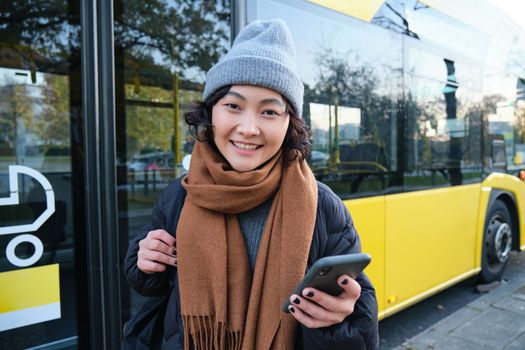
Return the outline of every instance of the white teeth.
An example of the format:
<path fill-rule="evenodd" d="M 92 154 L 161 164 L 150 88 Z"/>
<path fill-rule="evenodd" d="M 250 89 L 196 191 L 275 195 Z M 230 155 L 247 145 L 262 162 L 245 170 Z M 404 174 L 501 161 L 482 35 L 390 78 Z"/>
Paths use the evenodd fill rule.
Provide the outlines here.
<path fill-rule="evenodd" d="M 242 150 L 254 150 L 259 146 L 255 145 L 251 145 L 235 142 L 233 142 L 236 147 Z"/>

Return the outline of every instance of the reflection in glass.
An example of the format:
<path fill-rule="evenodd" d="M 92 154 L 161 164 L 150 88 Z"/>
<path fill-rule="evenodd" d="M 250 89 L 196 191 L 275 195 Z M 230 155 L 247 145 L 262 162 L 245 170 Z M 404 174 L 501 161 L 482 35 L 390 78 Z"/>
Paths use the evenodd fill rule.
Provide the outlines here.
<path fill-rule="evenodd" d="M 479 180 L 481 176 L 480 161 L 481 163 L 482 125 L 479 103 L 475 103 L 479 95 L 465 89 L 461 90 L 461 84 L 456 96 L 456 84 L 451 81 L 440 83 L 421 78 L 411 77 L 408 103 L 407 108 L 407 131 L 405 185 L 406 190 L 433 186 L 456 185 L 473 182 Z"/>
<path fill-rule="evenodd" d="M 0 235 L 0 274 L 5 277 L 9 273 L 19 273 L 24 283 L 33 283 L 34 295 L 13 295 L 14 300 L 2 300 L 3 311 L 15 312 L 40 307 L 50 310 L 55 303 L 59 303 L 59 314 L 51 317 L 49 322 L 31 321 L 27 325 L 0 332 L 0 349 L 26 348 L 56 341 L 57 346 L 75 348 L 77 341 L 77 299 L 75 261 L 75 237 L 83 233 L 82 219 L 79 215 L 82 211 L 83 176 L 81 126 L 80 45 L 79 4 L 75 1 L 37 2 L 19 0 L 3 3 L 0 12 L 0 131 L 0 198 L 9 197 L 8 166 L 21 165 L 37 171 L 49 181 L 54 197 L 54 213 L 34 232 L 26 232 L 37 238 L 43 244 L 43 253 L 35 264 L 21 268 L 14 266 L 6 258 L 6 245 L 21 234 Z M 18 185 L 19 205 L 0 205 L 0 227 L 30 224 L 48 208 L 47 191 L 39 182 L 26 175 L 18 175 Z M 14 250 L 18 258 L 25 259 L 33 255 L 36 248 L 29 243 L 22 243 Z M 58 273 L 44 283 L 36 283 L 44 271 L 49 271 L 54 266 L 58 266 Z M 38 318 L 36 309 L 31 309 L 33 319 Z M 46 299 L 45 295 L 52 295 L 54 300 Z M 17 310 L 16 305 L 24 307 Z"/>
<path fill-rule="evenodd" d="M 322 47 L 314 61 L 318 69 L 318 77 L 314 84 L 307 87 L 312 90 L 308 95 L 310 102 L 309 117 L 313 134 L 313 151 L 327 152 L 328 158 L 325 163 L 311 162 L 314 172 L 318 178 L 331 186 L 343 198 L 359 193 L 364 194 L 380 193 L 385 189 L 389 167 L 393 163 L 386 163 L 391 154 L 391 147 L 396 145 L 393 141 L 395 128 L 391 128 L 392 119 L 396 119 L 392 109 L 396 104 L 395 97 L 386 93 L 388 84 L 396 85 L 395 72 L 382 69 L 385 74 L 381 76 L 368 64 L 360 60 L 358 55 L 350 52 L 344 55 Z M 311 103 L 316 101 L 325 103 Z"/>
<path fill-rule="evenodd" d="M 405 1 L 401 0 L 399 1 L 385 1 L 374 16 L 372 20 L 373 24 L 383 27 L 394 32 L 418 39 L 419 39 L 418 33 L 411 28 L 411 24 L 407 19 L 407 15 L 405 12 L 405 6 L 411 6 L 405 3 Z M 406 1 L 410 3 L 414 2 L 413 9 L 415 11 L 422 9 L 429 7 L 428 6 L 418 1 Z"/>
<path fill-rule="evenodd" d="M 157 0 L 148 2 L 134 0 L 133 1 L 115 1 L 116 118 L 118 203 L 119 215 L 119 230 L 122 237 L 121 254 L 123 258 L 129 242 L 151 218 L 151 210 L 156 200 L 169 183 L 186 172 L 182 165 L 183 158 L 192 153 L 193 143 L 182 116 L 192 102 L 201 99 L 205 73 L 226 51 L 230 43 L 230 4 L 227 0 L 207 1 L 169 1 Z M 131 290 L 123 279 L 122 291 L 123 303 L 123 324 L 144 300 Z"/>
<path fill-rule="evenodd" d="M 308 3 L 270 1 L 264 0 L 257 3 L 257 18 L 262 19 L 274 18 L 276 13 L 287 22 L 295 39 L 297 52 L 299 73 L 305 85 L 304 117 L 311 127 L 313 151 L 310 160 L 310 164 L 317 178 L 327 184 L 342 198 L 381 194 L 400 186 L 398 147 L 398 104 L 402 96 L 402 43 L 400 35 L 343 14 Z"/>
<path fill-rule="evenodd" d="M 342 198 L 354 197 L 472 183 L 481 180 L 483 172 L 518 170 L 524 163 L 524 117 L 523 78 L 525 74 L 525 40 L 521 30 L 509 23 L 501 12 L 493 11 L 490 5 L 484 6 L 477 15 L 492 19 L 490 23 L 481 22 L 476 16 L 465 18 L 455 3 L 439 3 L 440 10 L 414 0 L 389 0 L 384 2 L 370 19 L 298 1 L 283 1 L 261 0 L 251 9 L 258 19 L 274 18 L 278 12 L 288 23 L 297 43 L 299 73 L 305 85 L 305 118 L 311 125 L 313 150 L 310 162 L 317 177 L 328 184 Z"/>

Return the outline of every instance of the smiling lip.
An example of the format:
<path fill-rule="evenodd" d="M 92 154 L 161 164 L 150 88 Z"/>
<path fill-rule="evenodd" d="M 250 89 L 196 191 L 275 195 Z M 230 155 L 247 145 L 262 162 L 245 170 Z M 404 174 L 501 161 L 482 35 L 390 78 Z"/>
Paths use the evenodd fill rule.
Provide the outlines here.
<path fill-rule="evenodd" d="M 232 144 L 238 149 L 244 151 L 254 151 L 257 149 L 261 147 L 261 146 L 256 144 L 250 143 L 241 142 L 235 141 L 231 141 Z"/>

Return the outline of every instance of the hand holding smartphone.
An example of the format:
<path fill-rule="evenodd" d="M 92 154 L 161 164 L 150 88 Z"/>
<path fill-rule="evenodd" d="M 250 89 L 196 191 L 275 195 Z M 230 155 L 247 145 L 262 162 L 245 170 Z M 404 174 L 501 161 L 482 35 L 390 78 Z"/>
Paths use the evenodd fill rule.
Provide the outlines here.
<path fill-rule="evenodd" d="M 331 295 L 337 296 L 344 290 L 338 285 L 337 280 L 341 275 L 345 274 L 355 279 L 370 262 L 372 257 L 365 253 L 357 253 L 355 254 L 350 254 L 324 257 L 316 261 L 312 267 L 308 271 L 303 279 L 294 290 L 293 294 L 300 294 L 304 288 L 311 287 Z M 289 296 L 282 306 L 282 310 L 287 313 L 289 312 L 288 308 L 290 304 Z"/>

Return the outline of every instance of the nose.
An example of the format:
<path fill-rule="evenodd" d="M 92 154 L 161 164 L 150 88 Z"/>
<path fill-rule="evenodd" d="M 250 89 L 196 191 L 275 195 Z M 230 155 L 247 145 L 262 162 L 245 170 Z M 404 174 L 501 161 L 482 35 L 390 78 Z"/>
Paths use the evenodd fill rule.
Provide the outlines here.
<path fill-rule="evenodd" d="M 245 137 L 247 137 L 256 136 L 260 134 L 260 130 L 258 124 L 257 117 L 254 113 L 250 112 L 247 111 L 243 117 L 242 117 L 240 122 L 237 127 L 237 131 Z"/>

